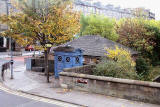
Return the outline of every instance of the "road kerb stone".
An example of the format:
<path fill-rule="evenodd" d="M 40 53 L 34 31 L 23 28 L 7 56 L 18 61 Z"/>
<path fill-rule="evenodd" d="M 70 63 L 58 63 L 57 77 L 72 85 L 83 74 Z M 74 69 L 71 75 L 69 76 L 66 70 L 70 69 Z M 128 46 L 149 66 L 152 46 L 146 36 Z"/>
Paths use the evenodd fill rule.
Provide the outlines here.
<path fill-rule="evenodd" d="M 72 102 L 70 102 L 59 99 L 52 98 L 44 96 L 39 95 L 32 93 L 19 90 L 19 92 L 25 93 L 31 95 L 41 97 L 48 99 L 55 100 L 62 102 L 71 104 L 76 105 L 80 107 L 87 107 L 89 106 L 83 105 L 82 105 Z"/>
<path fill-rule="evenodd" d="M 30 95 L 35 97 L 37 98 L 33 98 L 32 96 L 33 101 L 34 100 L 45 102 L 49 102 L 47 103 L 55 102 L 52 104 L 58 104 L 58 105 L 66 107 L 66 106 L 69 107 L 67 106 L 72 107 L 88 107 L 83 105 L 82 105 L 71 102 L 69 102 L 58 99 L 51 98 L 35 94 L 19 90 L 12 89 L 6 86 L 2 83 L 0 83 L 0 89 L 6 92 L 16 95 L 28 98 L 31 99 L 27 96 Z"/>

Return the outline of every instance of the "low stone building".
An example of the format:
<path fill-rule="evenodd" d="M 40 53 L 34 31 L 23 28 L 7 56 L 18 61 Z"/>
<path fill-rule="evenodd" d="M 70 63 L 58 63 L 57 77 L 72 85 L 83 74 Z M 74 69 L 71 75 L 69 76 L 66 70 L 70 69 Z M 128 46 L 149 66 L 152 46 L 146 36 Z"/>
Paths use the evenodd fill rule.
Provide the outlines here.
<path fill-rule="evenodd" d="M 114 49 L 116 45 L 117 46 L 120 48 L 126 49 L 127 50 L 131 53 L 132 57 L 138 56 L 136 55 L 139 54 L 135 51 L 118 43 L 112 41 L 97 35 L 88 35 L 80 37 L 77 39 L 75 39 L 62 45 L 58 46 L 59 47 L 63 47 L 61 46 L 67 47 L 65 46 L 70 46 L 76 49 L 81 49 L 83 50 L 84 64 L 87 63 L 85 64 L 91 63 L 95 63 L 102 57 L 107 56 L 105 55 L 106 51 L 105 48 L 109 48 Z M 53 52 L 53 49 L 57 47 L 54 47 L 52 49 L 51 47 L 51 52 Z"/>

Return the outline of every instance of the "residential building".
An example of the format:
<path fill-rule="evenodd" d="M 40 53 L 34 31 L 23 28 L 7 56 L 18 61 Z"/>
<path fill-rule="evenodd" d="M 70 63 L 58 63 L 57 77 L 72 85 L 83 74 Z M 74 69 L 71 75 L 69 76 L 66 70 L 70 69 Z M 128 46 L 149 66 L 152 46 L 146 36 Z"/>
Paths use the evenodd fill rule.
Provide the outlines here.
<path fill-rule="evenodd" d="M 0 51 L 4 51 L 9 48 L 9 39 L 4 37 L 1 37 L 0 35 Z M 6 2 L 4 0 L 0 0 L 0 15 L 5 14 L 7 13 L 7 9 Z M 7 29 L 7 26 L 2 24 L 0 24 L 0 32 L 1 32 Z"/>
<path fill-rule="evenodd" d="M 103 5 L 99 2 L 92 3 L 87 1 L 77 0 L 75 0 L 74 3 L 74 10 L 79 11 L 80 11 L 85 15 L 94 14 L 98 14 L 106 16 L 113 18 L 119 19 L 124 18 L 140 17 L 143 17 L 147 19 L 155 19 L 155 14 L 151 12 L 150 11 L 150 10 L 142 8 L 129 8 L 123 9 L 119 7 L 114 7 L 114 6 L 110 4 L 103 6 L 105 5 Z"/>
<path fill-rule="evenodd" d="M 0 16 L 3 15 L 10 15 L 10 14 L 18 12 L 18 10 L 11 4 L 11 0 L 0 0 Z M 11 44 L 10 46 L 11 39 L 10 38 L 2 37 L 0 34 L 0 51 L 6 51 L 12 48 L 13 51 L 20 49 L 20 47 L 13 39 Z M 8 29 L 7 25 L 5 25 L 1 23 L 0 26 L 0 32 L 2 32 Z"/>

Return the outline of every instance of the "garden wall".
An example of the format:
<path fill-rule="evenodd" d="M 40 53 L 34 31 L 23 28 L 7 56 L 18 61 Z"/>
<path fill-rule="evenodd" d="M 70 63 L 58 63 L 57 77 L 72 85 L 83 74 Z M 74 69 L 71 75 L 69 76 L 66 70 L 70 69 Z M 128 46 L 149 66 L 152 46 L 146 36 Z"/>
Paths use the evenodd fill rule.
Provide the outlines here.
<path fill-rule="evenodd" d="M 35 57 L 29 59 L 31 59 L 31 70 L 36 71 L 44 71 L 45 65 L 44 61 L 45 63 L 44 58 L 33 58 Z M 54 60 L 48 60 L 49 68 L 48 67 L 49 71 L 50 72 L 54 72 Z M 43 70 L 39 69 L 42 68 L 43 68 Z M 27 64 L 26 60 L 25 58 L 25 61 Z"/>
<path fill-rule="evenodd" d="M 76 73 L 89 74 L 93 74 L 93 72 L 92 72 L 94 67 L 96 66 L 93 64 L 91 65 L 86 65 L 78 67 L 66 68 L 62 71 L 67 72 L 72 72 Z"/>
<path fill-rule="evenodd" d="M 85 74 L 76 73 L 74 73 L 78 71 L 73 71 L 77 68 L 69 69 L 64 69 L 64 72 L 61 72 L 60 75 L 60 82 L 62 86 L 66 86 L 68 88 L 72 88 L 78 90 L 91 92 L 116 97 L 132 100 L 145 102 L 150 103 L 160 104 L 160 83 L 150 82 L 140 81 L 136 80 L 122 79 L 109 77 L 97 76 Z M 85 67 L 80 67 L 78 68 L 82 70 Z"/>

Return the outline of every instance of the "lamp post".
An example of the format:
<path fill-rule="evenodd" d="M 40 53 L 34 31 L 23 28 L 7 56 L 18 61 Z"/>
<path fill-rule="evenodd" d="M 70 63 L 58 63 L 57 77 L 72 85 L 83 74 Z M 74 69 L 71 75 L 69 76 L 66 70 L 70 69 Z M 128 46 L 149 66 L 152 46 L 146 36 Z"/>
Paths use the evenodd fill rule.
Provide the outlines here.
<path fill-rule="evenodd" d="M 47 75 L 47 81 L 49 84 L 49 76 L 48 63 L 48 57 L 49 49 L 53 46 L 51 44 L 47 44 L 45 45 L 47 49 L 46 58 L 46 70 L 45 68 Z"/>
<path fill-rule="evenodd" d="M 11 79 L 13 79 L 13 61 L 14 63 L 13 58 L 12 44 L 12 38 L 10 36 L 10 45 L 9 43 L 10 47 L 9 45 L 10 49 L 10 53 L 11 57 L 10 63 L 11 73 Z M 9 5 L 12 3 L 9 3 L 9 0 L 5 0 L 6 6 L 6 11 L 7 17 L 9 14 Z M 8 30 L 8 25 L 7 28 Z"/>

